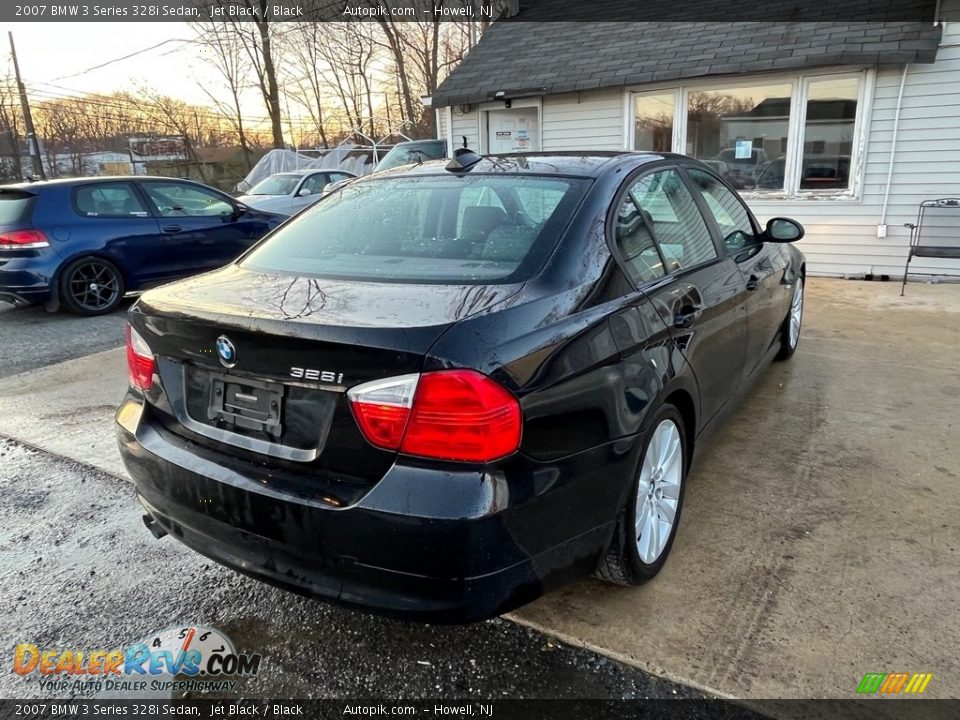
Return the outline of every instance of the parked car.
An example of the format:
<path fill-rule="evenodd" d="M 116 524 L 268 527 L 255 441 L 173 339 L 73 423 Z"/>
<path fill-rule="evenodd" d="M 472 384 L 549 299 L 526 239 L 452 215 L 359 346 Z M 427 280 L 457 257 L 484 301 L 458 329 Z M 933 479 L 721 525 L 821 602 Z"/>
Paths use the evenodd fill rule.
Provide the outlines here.
<path fill-rule="evenodd" d="M 492 616 L 529 601 L 552 587 L 594 572 L 614 583 L 633 585 L 652 578 L 664 564 L 676 535 L 690 463 L 703 433 L 716 426 L 773 357 L 789 358 L 798 346 L 803 305 L 804 257 L 791 243 L 804 233 L 795 221 L 774 217 L 763 229 L 731 187 L 703 163 L 678 155 L 619 153 L 502 155 L 486 158 L 459 152 L 455 162 L 435 162 L 359 179 L 295 218 L 227 268 L 145 293 L 129 313 L 130 389 L 116 416 L 120 450 L 155 537 L 169 533 L 200 553 L 266 582 L 336 601 L 429 620 L 466 621 Z"/>
<path fill-rule="evenodd" d="M 447 154 L 447 144 L 445 140 L 418 140 L 398 143 L 380 160 L 373 172 L 375 173 L 393 169 L 404 165 L 421 163 L 426 161 L 444 158 Z M 322 193 L 323 198 L 350 183 L 353 178 L 348 179 L 326 185 Z"/>
<path fill-rule="evenodd" d="M 729 148 L 721 151 L 714 161 L 725 164 L 727 169 L 723 172 L 723 177 L 736 189 L 753 189 L 756 185 L 756 177 L 761 166 L 767 162 L 767 152 L 761 148 L 754 148 L 749 151 L 749 156 L 745 157 L 739 156 L 736 148 Z"/>
<path fill-rule="evenodd" d="M 224 265 L 238 256 L 283 220 L 283 216 L 253 209 L 212 188 L 189 180 L 137 176 L 68 179 L 0 186 L 0 298 L 15 303 L 48 303 L 53 309 L 61 305 L 77 315 L 100 315 L 114 311 L 125 294 Z"/>
<path fill-rule="evenodd" d="M 800 190 L 848 189 L 849 184 L 850 156 L 806 155 L 802 162 Z M 785 159 L 779 158 L 768 162 L 763 166 L 757 176 L 756 185 L 757 189 L 784 189 Z"/>
<path fill-rule="evenodd" d="M 277 173 L 266 178 L 253 187 L 250 192 L 237 198 L 242 203 L 261 210 L 288 215 L 292 215 L 315 202 L 324 194 L 325 187 L 356 176 L 352 173 L 342 170 L 326 170 L 308 169 Z"/>
<path fill-rule="evenodd" d="M 449 154 L 446 140 L 429 139 L 431 140 L 419 140 L 400 142 L 393 146 L 379 162 L 376 167 L 375 172 L 379 172 L 401 166 L 445 158 Z"/>

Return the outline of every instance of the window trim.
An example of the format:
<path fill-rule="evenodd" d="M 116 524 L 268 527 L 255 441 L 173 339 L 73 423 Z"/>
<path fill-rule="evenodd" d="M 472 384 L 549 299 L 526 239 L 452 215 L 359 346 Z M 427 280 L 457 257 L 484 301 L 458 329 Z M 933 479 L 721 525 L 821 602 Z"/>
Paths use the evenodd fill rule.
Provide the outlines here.
<path fill-rule="evenodd" d="M 85 219 L 118 219 L 122 220 L 139 219 L 153 219 L 157 217 L 153 204 L 144 195 L 133 180 L 119 181 L 103 180 L 101 181 L 89 182 L 78 184 L 71 188 L 70 201 L 73 212 L 79 217 Z M 115 215 L 100 214 L 92 215 L 81 211 L 77 202 L 77 194 L 81 189 L 104 186 L 109 187 L 127 186 L 136 200 L 141 204 L 146 214 L 142 215 L 125 214 Z"/>
<path fill-rule="evenodd" d="M 783 190 L 758 191 L 752 190 L 736 191 L 744 202 L 824 199 L 861 201 L 876 79 L 876 68 L 859 66 L 812 69 L 788 73 L 759 73 L 711 78 L 693 78 L 687 81 L 676 81 L 624 87 L 624 149 L 633 150 L 635 137 L 634 96 L 673 93 L 676 101 L 674 115 L 673 152 L 684 155 L 687 130 L 687 109 L 690 92 L 715 91 L 725 88 L 784 83 L 791 83 L 791 110 L 788 126 Z M 850 185 L 845 189 L 817 190 L 799 189 L 809 86 L 812 81 L 859 79 L 859 88 L 850 165 Z"/>

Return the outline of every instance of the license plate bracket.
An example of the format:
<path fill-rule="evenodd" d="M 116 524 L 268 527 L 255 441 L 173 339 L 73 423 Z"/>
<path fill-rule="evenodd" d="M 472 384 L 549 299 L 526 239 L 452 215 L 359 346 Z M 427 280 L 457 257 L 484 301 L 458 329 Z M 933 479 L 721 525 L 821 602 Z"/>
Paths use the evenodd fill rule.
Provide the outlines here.
<path fill-rule="evenodd" d="M 224 429 L 241 428 L 265 433 L 277 439 L 282 435 L 283 386 L 229 375 L 211 377 L 208 411 L 208 418 Z"/>

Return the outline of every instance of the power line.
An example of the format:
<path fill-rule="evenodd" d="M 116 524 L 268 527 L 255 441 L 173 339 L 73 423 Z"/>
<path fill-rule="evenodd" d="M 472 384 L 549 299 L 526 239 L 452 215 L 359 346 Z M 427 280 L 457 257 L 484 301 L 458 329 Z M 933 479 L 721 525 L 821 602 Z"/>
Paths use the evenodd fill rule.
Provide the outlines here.
<path fill-rule="evenodd" d="M 168 44 L 174 42 L 182 44 L 192 42 L 188 39 L 171 38 L 146 48 L 142 49 L 121 57 L 116 58 L 75 73 L 53 78 L 53 80 L 61 80 L 76 77 L 108 66 L 150 51 Z"/>

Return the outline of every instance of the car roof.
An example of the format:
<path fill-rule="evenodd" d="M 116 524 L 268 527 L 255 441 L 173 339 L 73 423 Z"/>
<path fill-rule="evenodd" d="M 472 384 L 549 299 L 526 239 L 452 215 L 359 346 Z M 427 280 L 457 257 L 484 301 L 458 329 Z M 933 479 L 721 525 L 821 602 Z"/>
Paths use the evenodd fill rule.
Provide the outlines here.
<path fill-rule="evenodd" d="M 354 174 L 350 172 L 336 167 L 331 168 L 299 168 L 291 170 L 279 171 L 267 177 L 272 177 L 278 175 L 296 175 L 301 176 L 309 174 L 327 172 L 337 172 L 352 175 Z"/>
<path fill-rule="evenodd" d="M 636 152 L 630 151 L 572 151 L 568 152 L 538 152 L 499 154 L 482 156 L 480 160 L 459 173 L 490 174 L 515 174 L 552 175 L 595 178 L 620 165 L 638 165 L 665 159 L 689 159 L 684 156 L 669 153 Z M 446 172 L 445 167 L 449 160 L 443 159 L 404 166 L 370 176 L 384 177 L 434 175 Z"/>
<path fill-rule="evenodd" d="M 122 181 L 162 180 L 183 182 L 206 186 L 201 182 L 186 178 L 179 178 L 163 176 L 143 175 L 119 175 L 115 176 L 92 176 L 69 178 L 60 178 L 8 184 L 0 186 L 6 188 L 15 188 L 27 190 L 37 190 L 47 187 L 68 186 L 95 183 Z"/>

